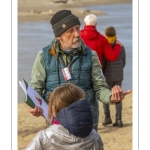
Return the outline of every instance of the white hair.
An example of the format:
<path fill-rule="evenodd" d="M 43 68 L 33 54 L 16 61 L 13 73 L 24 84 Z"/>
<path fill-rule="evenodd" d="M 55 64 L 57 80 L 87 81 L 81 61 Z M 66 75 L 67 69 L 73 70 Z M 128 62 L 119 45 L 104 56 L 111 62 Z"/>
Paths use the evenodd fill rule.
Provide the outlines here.
<path fill-rule="evenodd" d="M 92 14 L 87 15 L 84 19 L 84 21 L 86 25 L 94 25 L 94 27 L 97 23 L 97 19 L 96 15 Z"/>

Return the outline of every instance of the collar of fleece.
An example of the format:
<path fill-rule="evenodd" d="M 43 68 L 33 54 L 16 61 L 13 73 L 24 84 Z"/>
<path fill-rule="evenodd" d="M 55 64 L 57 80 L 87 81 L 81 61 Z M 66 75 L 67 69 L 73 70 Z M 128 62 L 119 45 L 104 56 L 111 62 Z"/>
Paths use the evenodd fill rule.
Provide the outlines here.
<path fill-rule="evenodd" d="M 57 121 L 69 131 L 69 133 L 70 133 L 78 137 L 85 137 L 89 135 L 92 130 L 93 126 L 93 120 L 91 108 L 90 103 L 89 104 L 88 100 L 84 99 L 85 100 L 79 100 L 73 103 L 67 107 L 64 108 L 57 113 Z"/>

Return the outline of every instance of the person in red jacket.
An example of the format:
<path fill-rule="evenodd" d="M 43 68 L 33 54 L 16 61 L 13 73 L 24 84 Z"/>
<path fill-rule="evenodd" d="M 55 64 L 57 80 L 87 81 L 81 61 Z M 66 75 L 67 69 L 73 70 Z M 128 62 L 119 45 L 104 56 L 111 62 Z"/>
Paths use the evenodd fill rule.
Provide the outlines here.
<path fill-rule="evenodd" d="M 86 16 L 85 15 L 84 22 L 84 27 L 81 31 L 80 33 L 81 37 L 86 45 L 92 49 L 93 50 L 97 52 L 100 62 L 102 65 L 102 61 L 103 57 L 109 61 L 114 61 L 119 57 L 121 48 L 121 43 L 118 41 L 116 41 L 116 46 L 114 47 L 115 51 L 114 52 L 110 45 L 108 41 L 101 33 L 97 31 L 96 27 L 97 23 L 97 18 L 94 14 L 90 14 Z"/>

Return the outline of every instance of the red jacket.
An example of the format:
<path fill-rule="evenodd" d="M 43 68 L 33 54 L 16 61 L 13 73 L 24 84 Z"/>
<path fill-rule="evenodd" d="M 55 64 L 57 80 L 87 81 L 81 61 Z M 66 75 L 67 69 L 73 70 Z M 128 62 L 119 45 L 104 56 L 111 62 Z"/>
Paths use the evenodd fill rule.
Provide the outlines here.
<path fill-rule="evenodd" d="M 99 59 L 102 65 L 102 58 L 103 54 L 106 60 L 107 59 L 109 61 L 114 61 L 118 58 L 120 54 L 121 46 L 118 44 L 117 43 L 113 49 L 112 49 L 109 43 L 105 37 L 97 31 L 95 26 L 84 26 L 84 27 L 83 31 L 82 29 L 80 33 L 82 40 L 83 38 L 84 43 L 93 50 L 97 52 Z"/>

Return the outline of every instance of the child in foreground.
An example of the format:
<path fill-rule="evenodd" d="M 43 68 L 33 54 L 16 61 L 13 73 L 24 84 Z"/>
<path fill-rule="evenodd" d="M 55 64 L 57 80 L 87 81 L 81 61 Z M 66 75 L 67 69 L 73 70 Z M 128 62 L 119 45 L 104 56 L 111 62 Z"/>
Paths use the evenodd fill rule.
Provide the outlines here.
<path fill-rule="evenodd" d="M 85 95 L 83 90 L 79 87 L 73 84 L 69 83 L 70 84 L 65 84 L 58 87 L 52 92 L 49 98 L 49 102 L 48 119 L 49 123 L 51 124 L 50 118 L 53 117 L 60 123 L 51 125 L 46 129 L 39 132 L 38 133 L 29 145 L 27 146 L 25 150 L 78 150 L 103 150 L 103 144 L 102 140 L 100 136 L 93 128 L 93 120 L 90 103 L 85 99 Z"/>

